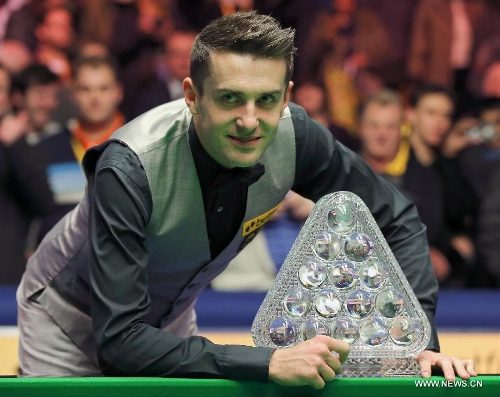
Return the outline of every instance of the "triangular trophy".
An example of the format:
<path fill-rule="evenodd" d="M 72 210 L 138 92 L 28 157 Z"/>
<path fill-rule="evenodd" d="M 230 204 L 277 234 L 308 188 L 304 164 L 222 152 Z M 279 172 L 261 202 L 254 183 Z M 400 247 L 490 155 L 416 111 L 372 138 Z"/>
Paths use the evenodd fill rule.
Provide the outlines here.
<path fill-rule="evenodd" d="M 255 345 L 282 348 L 290 347 L 319 334 L 328 335 L 348 342 L 351 348 L 349 358 L 343 365 L 339 377 L 385 377 L 418 376 L 419 368 L 414 356 L 423 351 L 429 342 L 431 333 L 430 325 L 424 312 L 370 211 L 359 197 L 349 192 L 338 192 L 325 196 L 319 200 L 301 230 L 275 280 L 256 315 L 251 330 Z"/>

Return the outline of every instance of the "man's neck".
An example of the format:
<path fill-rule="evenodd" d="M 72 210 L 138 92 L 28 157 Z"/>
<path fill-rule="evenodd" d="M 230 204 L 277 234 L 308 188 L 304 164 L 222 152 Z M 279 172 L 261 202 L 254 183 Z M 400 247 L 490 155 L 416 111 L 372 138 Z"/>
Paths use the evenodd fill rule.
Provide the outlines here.
<path fill-rule="evenodd" d="M 434 148 L 426 144 L 418 134 L 412 133 L 410 137 L 410 143 L 417 160 L 421 165 L 426 166 L 430 166 L 435 161 L 436 157 L 436 152 Z"/>
<path fill-rule="evenodd" d="M 375 157 L 370 155 L 365 152 L 361 152 L 361 157 L 365 160 L 375 173 L 379 174 L 383 174 L 384 173 L 387 166 L 393 159 L 394 158 L 385 158 Z"/>
<path fill-rule="evenodd" d="M 84 133 L 88 135 L 95 136 L 100 135 L 98 134 L 106 133 L 111 126 L 115 122 L 116 113 L 111 118 L 100 123 L 96 123 L 88 122 L 84 120 L 78 119 L 79 126 Z"/>

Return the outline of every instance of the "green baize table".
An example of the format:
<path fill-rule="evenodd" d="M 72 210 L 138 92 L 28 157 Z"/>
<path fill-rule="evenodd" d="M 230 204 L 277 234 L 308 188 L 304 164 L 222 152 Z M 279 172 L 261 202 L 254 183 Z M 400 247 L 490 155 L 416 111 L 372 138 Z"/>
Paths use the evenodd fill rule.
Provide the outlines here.
<path fill-rule="evenodd" d="M 315 390 L 309 387 L 285 387 L 270 383 L 244 382 L 225 380 L 197 379 L 133 378 L 114 378 L 110 377 L 94 378 L 0 378 L 0 397 L 7 397 L 124 397 L 201 397 L 205 396 L 216 397 L 273 397 L 277 396 L 290 397 L 328 396 L 351 397 L 372 397 L 376 396 L 389 397 L 403 397 L 468 396 L 500 397 L 500 375 L 484 375 L 472 378 L 467 381 L 457 378 L 455 382 L 447 382 L 441 377 L 435 377 L 425 380 L 421 378 L 362 378 L 336 379 L 328 383 L 323 390 Z"/>

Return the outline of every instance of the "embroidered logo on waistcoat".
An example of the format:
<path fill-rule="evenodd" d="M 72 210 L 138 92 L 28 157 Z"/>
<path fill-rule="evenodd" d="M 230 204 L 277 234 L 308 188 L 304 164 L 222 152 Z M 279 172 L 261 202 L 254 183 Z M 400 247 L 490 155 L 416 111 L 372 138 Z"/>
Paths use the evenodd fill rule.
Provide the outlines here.
<path fill-rule="evenodd" d="M 243 240 L 238 250 L 240 251 L 253 240 L 259 231 L 272 216 L 276 211 L 281 204 L 281 201 L 279 204 L 270 210 L 265 213 L 260 215 L 255 218 L 244 223 L 242 231 Z"/>

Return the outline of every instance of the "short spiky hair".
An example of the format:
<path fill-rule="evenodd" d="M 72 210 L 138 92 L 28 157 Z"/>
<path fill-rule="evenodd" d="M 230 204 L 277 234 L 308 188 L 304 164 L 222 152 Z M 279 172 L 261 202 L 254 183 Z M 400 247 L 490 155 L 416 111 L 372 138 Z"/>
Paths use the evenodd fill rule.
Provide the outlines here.
<path fill-rule="evenodd" d="M 190 72 L 194 85 L 201 95 L 203 82 L 209 73 L 209 64 L 211 53 L 215 51 L 225 51 L 265 58 L 282 58 L 286 61 L 287 71 L 285 78 L 285 84 L 289 82 L 293 73 L 295 48 L 294 43 L 295 31 L 290 28 L 283 29 L 277 20 L 269 16 L 259 14 L 254 12 L 239 12 L 218 18 L 205 27 L 196 38 L 191 51 Z"/>

